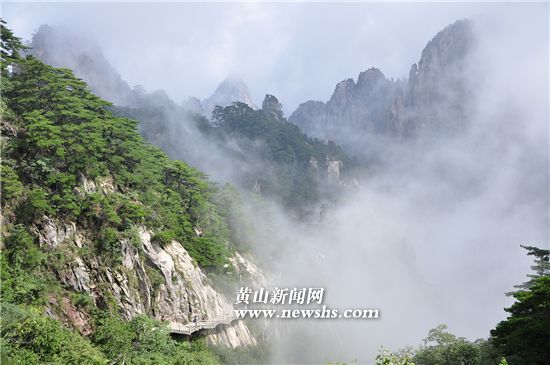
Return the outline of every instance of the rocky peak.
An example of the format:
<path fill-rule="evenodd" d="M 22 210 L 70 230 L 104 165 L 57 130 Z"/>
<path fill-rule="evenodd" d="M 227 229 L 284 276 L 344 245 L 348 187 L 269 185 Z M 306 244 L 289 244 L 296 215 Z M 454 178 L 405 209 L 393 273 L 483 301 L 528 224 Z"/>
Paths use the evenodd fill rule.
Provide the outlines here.
<path fill-rule="evenodd" d="M 267 93 L 262 104 L 262 110 L 272 116 L 276 119 L 281 120 L 283 117 L 282 105 L 275 96 L 268 94 Z"/>
<path fill-rule="evenodd" d="M 289 121 L 297 125 L 306 133 L 321 139 L 334 140 L 350 154 L 365 154 L 365 145 L 372 145 L 371 140 L 379 134 L 392 138 L 410 137 L 422 133 L 432 133 L 438 130 L 451 132 L 464 126 L 467 119 L 467 112 L 472 109 L 469 104 L 466 68 L 469 51 L 474 43 L 472 24 L 470 20 L 460 20 L 445 28 L 429 41 L 423 50 L 419 62 L 412 65 L 408 80 L 388 80 L 378 68 L 370 68 L 360 73 L 356 82 L 350 78 L 337 84 L 329 101 L 325 103 L 312 101 L 301 104 L 295 112 L 289 117 Z"/>
<path fill-rule="evenodd" d="M 354 80 L 350 78 L 342 81 L 337 84 L 329 102 L 338 105 L 344 105 L 352 97 L 355 88 L 355 84 Z"/>
<path fill-rule="evenodd" d="M 473 44 L 473 35 L 472 24 L 470 20 L 459 20 L 440 31 L 433 39 L 428 42 L 421 55 L 420 61 L 416 64 L 412 64 L 409 74 L 409 86 L 414 87 L 420 82 L 435 81 L 436 77 L 448 75 L 452 72 L 463 66 L 464 60 Z"/>
<path fill-rule="evenodd" d="M 76 75 L 85 81 L 93 92 L 117 105 L 135 105 L 135 93 L 105 58 L 99 45 L 91 39 L 81 34 L 77 35 L 65 29 L 42 24 L 33 36 L 29 53 L 42 61 L 55 67 L 60 67 L 72 69 Z"/>
<path fill-rule="evenodd" d="M 459 20 L 445 28 L 429 41 L 422 52 L 420 62 L 412 65 L 409 74 L 409 79 L 406 98 L 406 103 L 412 114 L 411 124 L 417 130 L 425 128 L 433 129 L 443 127 L 450 129 L 462 124 L 467 110 L 467 94 L 465 82 L 465 67 L 469 53 L 474 43 L 472 24 L 470 20 Z"/>
<path fill-rule="evenodd" d="M 377 68 L 371 67 L 365 71 L 361 72 L 358 77 L 357 86 L 358 88 L 365 87 L 371 87 L 377 84 L 382 81 L 387 81 L 383 73 Z"/>
<path fill-rule="evenodd" d="M 473 44 L 472 21 L 465 19 L 459 20 L 440 31 L 426 46 L 423 50 L 419 64 L 419 72 L 425 71 L 431 67 L 437 65 L 440 67 L 455 63 L 460 63 L 468 52 Z"/>
<path fill-rule="evenodd" d="M 214 92 L 212 96 L 206 99 L 202 102 L 203 108 L 207 116 L 210 117 L 215 106 L 227 106 L 235 102 L 241 102 L 255 109 L 255 107 L 249 88 L 242 79 L 236 76 L 230 76 L 220 83 Z"/>

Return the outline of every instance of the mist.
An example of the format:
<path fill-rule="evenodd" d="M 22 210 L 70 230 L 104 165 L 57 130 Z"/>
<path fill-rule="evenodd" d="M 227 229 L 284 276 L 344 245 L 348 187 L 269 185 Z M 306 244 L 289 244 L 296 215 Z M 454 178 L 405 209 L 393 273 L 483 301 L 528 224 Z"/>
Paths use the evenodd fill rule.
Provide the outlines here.
<path fill-rule="evenodd" d="M 336 83 L 374 65 L 396 79 L 406 75 L 411 64 L 417 61 L 426 42 L 446 25 L 460 18 L 472 18 L 477 43 L 469 58 L 465 80 L 473 103 L 466 123 L 457 134 L 441 134 L 413 140 L 392 140 L 377 147 L 380 160 L 375 168 L 366 167 L 356 187 L 346 189 L 322 220 L 302 222 L 272 201 L 272 218 L 261 220 L 250 210 L 259 231 L 253 251 L 270 276 L 269 283 L 279 287 L 325 287 L 325 304 L 333 309 L 378 308 L 381 314 L 378 320 L 293 320 L 268 323 L 274 363 L 312 363 L 356 360 L 360 363 L 372 362 L 381 345 L 394 350 L 419 344 L 429 329 L 446 322 L 451 332 L 469 339 L 487 338 L 491 329 L 507 315 L 504 310 L 513 300 L 504 294 L 525 280 L 531 261 L 519 244 L 549 247 L 549 224 L 550 188 L 549 173 L 548 4 L 346 4 L 270 4 L 170 4 L 151 13 L 149 4 L 135 4 L 135 13 L 120 20 L 128 9 L 126 4 L 62 4 L 50 5 L 3 4 L 4 16 L 16 32 L 28 38 L 37 25 L 49 22 L 82 31 L 98 40 L 106 57 L 130 84 L 143 84 L 148 90 L 163 89 L 177 104 L 189 96 L 207 97 L 224 77 L 237 72 L 247 80 L 258 104 L 265 93 L 274 93 L 283 103 L 287 116 L 300 103 L 308 99 L 328 100 Z M 178 106 L 171 106 L 167 153 L 174 158 L 183 158 L 218 182 L 236 183 L 243 172 L 262 162 L 250 157 L 235 140 L 227 139 L 223 146 L 203 135 L 197 126 L 183 116 Z M 189 22 L 180 24 L 175 15 L 162 22 L 163 13 L 178 8 Z M 93 24 L 82 20 L 84 11 L 106 15 Z M 218 25 L 210 34 L 197 23 L 206 18 Z M 322 30 L 327 22 L 334 24 L 332 33 Z M 156 45 L 153 39 L 161 34 L 165 38 Z M 151 27 L 159 27 L 151 36 L 146 34 Z M 349 24 L 360 24 L 356 33 Z M 366 141 L 357 140 L 358 149 Z"/>
<path fill-rule="evenodd" d="M 503 309 L 514 301 L 503 294 L 512 290 L 513 285 L 524 281 L 530 263 L 519 244 L 535 244 L 549 248 L 548 109 L 548 42 L 540 37 L 547 22 L 546 15 L 533 18 L 541 21 L 528 24 L 526 19 L 474 19 L 476 44 L 468 65 L 467 82 L 474 97 L 468 125 L 457 135 L 440 135 L 433 139 L 389 145 L 384 150 L 383 168 L 362 177 L 360 187 L 345 198 L 314 231 L 292 228 L 292 242 L 286 247 L 279 273 L 293 286 L 323 285 L 327 290 L 325 303 L 332 308 L 378 308 L 382 314 L 378 320 L 360 320 L 285 322 L 290 335 L 282 337 L 277 344 L 276 361 L 317 362 L 358 360 L 360 364 L 371 361 L 381 345 L 396 350 L 421 342 L 430 328 L 442 323 L 448 324 L 451 332 L 471 339 L 486 338 L 495 324 L 506 317 Z M 521 31 L 511 25 L 522 23 Z M 538 38 L 541 42 L 526 42 Z"/>
<path fill-rule="evenodd" d="M 165 3 L 161 5 L 141 2 L 96 3 L 84 2 L 3 2 L 2 7 L 3 16 L 20 38 L 29 39 L 42 23 L 71 29 L 72 34 L 86 34 L 97 41 L 109 61 L 130 85 L 142 85 L 149 91 L 163 89 L 177 103 L 194 96 L 202 99 L 208 97 L 220 82 L 229 75 L 239 75 L 248 83 L 256 103 L 260 104 L 266 92 L 279 97 L 288 116 L 302 102 L 309 99 L 327 100 L 336 82 L 353 76 L 370 67 L 380 67 L 389 78 L 407 77 L 410 65 L 418 60 L 419 52 L 430 38 L 447 25 L 459 19 L 485 15 L 496 19 L 502 16 L 529 16 L 530 8 L 544 7 L 544 4 L 408 3 L 261 3 L 247 2 Z"/>

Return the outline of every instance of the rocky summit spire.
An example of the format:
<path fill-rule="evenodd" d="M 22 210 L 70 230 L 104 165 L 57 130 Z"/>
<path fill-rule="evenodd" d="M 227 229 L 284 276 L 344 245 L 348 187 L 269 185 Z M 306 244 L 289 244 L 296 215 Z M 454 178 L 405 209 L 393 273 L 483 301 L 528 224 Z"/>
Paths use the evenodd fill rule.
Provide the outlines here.
<path fill-rule="evenodd" d="M 423 51 L 419 63 L 411 65 L 405 101 L 410 117 L 409 123 L 415 130 L 430 129 L 453 129 L 463 124 L 468 106 L 465 68 L 470 51 L 474 43 L 472 24 L 470 20 L 459 20 L 443 29 L 427 44 Z"/>
<path fill-rule="evenodd" d="M 388 80 L 379 69 L 370 68 L 360 73 L 356 81 L 350 78 L 337 84 L 331 97 L 328 102 L 309 101 L 300 105 L 288 120 L 297 125 L 307 134 L 325 140 L 333 140 L 353 154 L 362 152 L 365 146 L 371 145 L 375 136 L 400 137 L 443 131 L 448 134 L 463 127 L 470 109 L 467 79 L 465 72 L 469 54 L 474 42 L 471 20 L 459 20 L 444 29 L 428 42 L 421 55 L 420 61 L 412 65 L 408 80 Z M 354 150 L 360 145 L 361 151 Z"/>
<path fill-rule="evenodd" d="M 268 94 L 267 93 L 262 104 L 262 110 L 267 113 L 271 116 L 278 120 L 284 119 L 283 118 L 283 116 L 282 105 L 275 96 Z"/>
<path fill-rule="evenodd" d="M 207 117 L 210 117 L 215 106 L 227 106 L 235 102 L 241 102 L 249 106 L 255 110 L 255 106 L 249 89 L 245 82 L 240 78 L 233 75 L 221 82 L 214 92 L 212 96 L 202 101 L 203 109 Z"/>

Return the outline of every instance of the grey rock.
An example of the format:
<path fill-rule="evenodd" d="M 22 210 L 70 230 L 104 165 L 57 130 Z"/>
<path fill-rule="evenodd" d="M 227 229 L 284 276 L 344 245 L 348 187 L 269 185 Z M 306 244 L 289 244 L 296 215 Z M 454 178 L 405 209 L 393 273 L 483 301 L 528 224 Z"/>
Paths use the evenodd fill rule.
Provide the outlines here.
<path fill-rule="evenodd" d="M 332 140 L 339 144 L 352 155 L 358 155 L 383 146 L 376 146 L 387 139 L 409 138 L 442 131 L 449 133 L 460 129 L 467 119 L 467 112 L 471 109 L 465 72 L 469 53 L 475 43 L 471 22 L 467 20 L 460 20 L 442 30 L 424 48 L 419 62 L 411 66 L 408 80 L 391 80 L 386 78 L 379 69 L 372 68 L 360 73 L 356 82 L 352 79 L 347 79 L 337 84 L 330 100 L 326 102 L 310 101 L 301 104 L 288 120 L 299 126 L 305 133 L 323 140 Z"/>
<path fill-rule="evenodd" d="M 189 255 L 181 243 L 174 241 L 164 247 L 160 247 L 151 241 L 151 232 L 145 227 L 137 227 L 138 243 L 133 243 L 126 239 L 120 240 L 122 260 L 122 266 L 110 267 L 101 263 L 98 257 L 93 255 L 81 256 L 76 248 L 85 244 L 91 244 L 90 233 L 78 228 L 74 223 L 61 223 L 45 216 L 41 223 L 35 227 L 43 244 L 53 248 L 61 248 L 72 258 L 57 274 L 62 283 L 76 291 L 90 294 L 98 304 L 107 302 L 108 297 L 113 298 L 119 311 L 123 318 L 130 319 L 142 313 L 172 323 L 187 324 L 196 316 L 201 320 L 213 319 L 232 313 L 233 309 L 232 302 L 226 296 L 215 290 L 211 282 Z M 242 321 L 236 321 L 229 325 L 223 326 L 208 333 L 207 339 L 212 343 L 232 347 L 246 346 L 256 344 L 256 340 Z M 245 273 L 257 282 L 263 282 L 264 278 L 260 269 L 248 260 L 237 254 L 232 261 L 241 273 Z M 85 313 L 74 313 L 61 313 L 60 317 L 69 317 L 80 326 L 84 326 Z M 151 275 L 159 276 L 153 280 Z"/>
<path fill-rule="evenodd" d="M 274 118 L 278 120 L 282 120 L 284 116 L 283 117 L 282 105 L 275 96 L 268 94 L 267 93 L 262 104 L 262 110 Z"/>
<path fill-rule="evenodd" d="M 201 102 L 203 112 L 206 117 L 210 118 L 215 107 L 216 106 L 220 106 L 224 107 L 230 105 L 234 102 L 241 102 L 254 109 L 256 109 L 248 87 L 242 79 L 236 76 L 230 76 L 220 83 L 214 92 L 213 95 Z"/>

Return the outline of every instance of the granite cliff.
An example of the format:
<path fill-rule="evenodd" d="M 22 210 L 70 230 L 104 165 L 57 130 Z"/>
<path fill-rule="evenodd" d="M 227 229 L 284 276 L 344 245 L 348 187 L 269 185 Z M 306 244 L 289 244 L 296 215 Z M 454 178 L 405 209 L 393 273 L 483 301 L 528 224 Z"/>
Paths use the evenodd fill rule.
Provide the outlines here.
<path fill-rule="evenodd" d="M 326 102 L 308 101 L 300 105 L 294 113 L 289 117 L 289 121 L 297 125 L 309 135 L 325 140 L 333 140 L 353 155 L 359 155 L 370 148 L 370 144 L 381 140 L 422 135 L 426 133 L 441 132 L 449 133 L 459 128 L 465 121 L 469 107 L 468 88 L 465 82 L 466 62 L 474 43 L 471 21 L 460 20 L 442 30 L 424 48 L 419 62 L 411 66 L 408 79 L 402 80 L 387 79 L 378 68 L 372 68 L 360 73 L 357 80 L 347 79 L 337 84 L 330 100 Z"/>

